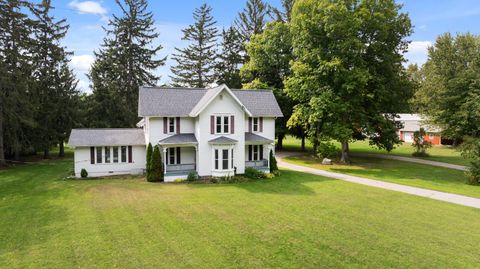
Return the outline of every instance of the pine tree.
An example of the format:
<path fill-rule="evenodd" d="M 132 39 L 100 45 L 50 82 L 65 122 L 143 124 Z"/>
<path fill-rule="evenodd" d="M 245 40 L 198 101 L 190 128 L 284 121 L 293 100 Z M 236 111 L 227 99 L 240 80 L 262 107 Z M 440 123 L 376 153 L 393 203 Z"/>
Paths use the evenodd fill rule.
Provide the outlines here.
<path fill-rule="evenodd" d="M 202 88 L 216 81 L 214 71 L 216 60 L 216 52 L 215 48 L 218 31 L 215 25 L 217 23 L 211 15 L 212 8 L 205 3 L 199 8 L 195 9 L 193 16 L 195 23 L 182 30 L 184 35 L 182 39 L 190 42 L 189 46 L 183 49 L 175 48 L 178 53 L 173 55 L 173 59 L 177 62 L 176 66 L 172 66 L 171 70 L 174 75 L 172 79 L 175 85 Z"/>
<path fill-rule="evenodd" d="M 34 108 L 31 102 L 31 74 L 32 70 L 30 53 L 32 40 L 30 34 L 32 31 L 33 25 L 32 21 L 23 11 L 28 10 L 29 6 L 27 2 L 16 0 L 0 0 L 0 92 L 0 166 L 5 165 L 5 153 L 13 154 L 17 160 L 18 159 L 23 146 L 27 144 L 27 136 L 26 129 L 33 126 L 33 112 Z"/>
<path fill-rule="evenodd" d="M 235 21 L 235 24 L 244 42 L 249 42 L 252 35 L 261 33 L 266 25 L 267 14 L 269 10 L 269 6 L 262 0 L 249 0 L 246 2 L 246 6 L 239 14 Z"/>
<path fill-rule="evenodd" d="M 269 12 L 270 16 L 279 22 L 289 22 L 291 18 L 291 13 L 293 9 L 294 4 L 296 0 L 282 0 L 282 6 L 283 10 L 278 9 L 274 7 L 270 7 Z"/>
<path fill-rule="evenodd" d="M 217 56 L 218 62 L 216 66 L 216 73 L 218 77 L 217 84 L 225 84 L 231 88 L 240 88 L 242 87 L 240 75 L 240 67 L 243 61 L 241 54 L 243 49 L 241 38 L 238 32 L 234 27 L 231 27 L 226 30 L 222 30 L 222 35 L 221 52 Z"/>
<path fill-rule="evenodd" d="M 151 175 L 150 170 L 150 165 L 153 152 L 153 148 L 151 143 L 149 143 L 147 148 L 146 157 L 146 176 L 148 181 L 149 181 L 148 179 Z"/>
<path fill-rule="evenodd" d="M 147 176 L 147 180 L 150 182 L 158 182 L 163 181 L 164 178 L 163 173 L 163 165 L 161 156 L 160 151 L 158 146 L 157 144 L 154 148 L 150 162 L 149 166 L 151 171 L 150 172 L 149 176 Z"/>
<path fill-rule="evenodd" d="M 148 4 L 146 0 L 115 0 L 121 11 L 121 16 L 114 15 L 108 24 L 107 35 L 100 50 L 95 53 L 95 61 L 90 72 L 89 76 L 92 81 L 92 87 L 95 101 L 91 116 L 92 120 L 99 127 L 119 127 L 134 126 L 138 119 L 137 111 L 138 105 L 138 90 L 140 86 L 154 86 L 160 77 L 151 73 L 157 68 L 165 64 L 166 58 L 159 59 L 155 58 L 162 47 L 151 45 L 159 36 L 154 27 L 153 13 L 147 10 Z"/>
<path fill-rule="evenodd" d="M 34 93 L 36 98 L 38 110 L 35 114 L 35 119 L 34 138 L 34 146 L 43 150 L 45 159 L 49 156 L 49 151 L 50 147 L 58 143 L 58 137 L 56 119 L 63 111 L 58 109 L 61 102 L 66 101 L 61 99 L 63 87 L 60 84 L 61 72 L 65 72 L 64 68 L 68 62 L 67 55 L 72 54 L 65 51 L 65 48 L 60 45 L 60 41 L 65 37 L 69 27 L 64 19 L 56 21 L 51 13 L 52 8 L 50 0 L 44 0 L 39 4 L 32 7 L 32 12 L 35 17 L 33 52 L 32 58 L 34 69 L 33 75 L 34 83 Z"/>

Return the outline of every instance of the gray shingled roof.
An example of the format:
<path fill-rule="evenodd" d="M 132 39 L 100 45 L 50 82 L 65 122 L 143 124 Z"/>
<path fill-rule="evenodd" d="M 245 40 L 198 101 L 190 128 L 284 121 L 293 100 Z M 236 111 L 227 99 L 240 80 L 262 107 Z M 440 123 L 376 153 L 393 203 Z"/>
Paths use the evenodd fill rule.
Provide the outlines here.
<path fill-rule="evenodd" d="M 209 143 L 214 144 L 233 144 L 238 142 L 237 140 L 229 138 L 224 136 L 220 136 L 220 137 L 215 138 L 209 141 Z"/>
<path fill-rule="evenodd" d="M 245 135 L 245 142 L 258 143 L 273 143 L 274 141 L 264 137 L 250 132 L 246 132 Z"/>
<path fill-rule="evenodd" d="M 283 114 L 280 108 L 272 91 L 268 90 L 231 90 L 237 97 L 254 116 L 261 116 L 265 117 L 269 116 L 274 117 L 283 117 Z"/>
<path fill-rule="evenodd" d="M 206 99 L 209 95 L 215 93 L 205 89 L 172 88 L 142 87 L 139 92 L 139 97 L 138 114 L 140 117 L 149 116 L 155 116 L 166 117 L 171 116 L 188 117 L 200 101 Z M 245 107 L 253 116 L 274 117 L 284 117 L 273 94 L 270 90 L 231 90 Z M 218 87 L 212 89 L 214 92 Z"/>
<path fill-rule="evenodd" d="M 120 128 L 116 129 L 112 128 L 113 129 L 73 129 L 70 135 L 68 144 L 73 147 L 90 146 L 112 146 L 141 145 L 145 145 L 145 137 L 142 129 L 130 128 Z"/>
<path fill-rule="evenodd" d="M 187 133 L 183 134 L 176 134 L 166 138 L 159 141 L 159 144 L 163 145 L 174 144 L 196 144 L 198 143 L 196 138 L 194 134 L 192 133 Z"/>

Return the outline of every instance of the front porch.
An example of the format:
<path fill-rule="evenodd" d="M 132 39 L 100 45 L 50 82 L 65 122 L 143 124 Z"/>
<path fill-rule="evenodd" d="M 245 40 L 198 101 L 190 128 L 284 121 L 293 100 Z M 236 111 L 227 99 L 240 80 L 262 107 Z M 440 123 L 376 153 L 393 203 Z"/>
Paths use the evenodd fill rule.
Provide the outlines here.
<path fill-rule="evenodd" d="M 246 161 L 245 164 L 245 168 L 249 168 L 250 167 L 264 172 L 268 172 L 270 171 L 269 166 L 269 161 L 266 159 L 261 159 L 263 160 L 258 160 Z"/>
<path fill-rule="evenodd" d="M 190 173 L 197 171 L 197 141 L 194 134 L 177 134 L 159 141 L 159 145 L 162 149 L 163 153 L 163 160 L 165 169 L 164 176 L 164 182 L 171 182 L 177 179 L 186 179 Z"/>
<path fill-rule="evenodd" d="M 265 172 L 269 172 L 270 170 L 269 156 L 270 152 L 274 147 L 274 141 L 271 140 L 251 132 L 247 132 L 245 135 L 245 149 L 246 155 L 245 168 L 253 168 L 260 171 Z"/>

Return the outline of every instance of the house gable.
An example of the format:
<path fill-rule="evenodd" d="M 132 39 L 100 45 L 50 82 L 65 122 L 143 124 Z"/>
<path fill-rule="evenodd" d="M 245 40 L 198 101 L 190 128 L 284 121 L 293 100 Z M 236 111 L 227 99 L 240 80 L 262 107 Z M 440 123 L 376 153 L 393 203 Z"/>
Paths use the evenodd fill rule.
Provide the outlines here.
<path fill-rule="evenodd" d="M 197 117 L 213 100 L 222 93 L 224 92 L 228 92 L 228 93 L 242 109 L 247 115 L 252 116 L 252 114 L 238 98 L 225 84 L 223 84 L 219 86 L 208 90 L 205 94 L 195 106 L 189 114 L 190 117 Z"/>

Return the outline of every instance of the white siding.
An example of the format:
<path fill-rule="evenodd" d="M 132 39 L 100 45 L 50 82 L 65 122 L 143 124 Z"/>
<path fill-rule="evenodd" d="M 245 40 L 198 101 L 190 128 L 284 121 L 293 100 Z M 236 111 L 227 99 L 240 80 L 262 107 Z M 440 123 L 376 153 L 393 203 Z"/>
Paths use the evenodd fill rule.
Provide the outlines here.
<path fill-rule="evenodd" d="M 175 134 L 164 134 L 164 129 L 163 117 L 151 117 L 147 120 L 148 124 L 148 130 L 149 134 L 148 135 L 149 139 L 146 139 L 147 146 L 149 142 L 154 146 L 159 141 Z M 184 118 L 180 118 L 180 133 L 194 133 L 195 125 L 195 119 L 183 117 Z"/>
<path fill-rule="evenodd" d="M 146 159 L 146 151 L 144 146 L 132 146 L 132 163 L 111 163 L 91 164 L 90 157 L 90 147 L 81 147 L 75 148 L 74 157 L 75 162 L 74 165 L 75 176 L 80 178 L 80 173 L 82 169 L 86 169 L 88 173 L 88 177 L 95 177 L 112 175 L 131 174 L 137 174 L 145 169 Z M 113 152 L 111 152 L 111 158 L 113 158 Z M 127 152 L 127 159 L 128 157 L 128 150 Z"/>
<path fill-rule="evenodd" d="M 237 173 L 244 173 L 245 164 L 244 145 L 245 124 L 240 124 L 245 121 L 245 113 L 240 106 L 226 91 L 223 91 L 200 113 L 197 128 L 200 135 L 196 137 L 199 142 L 198 149 L 198 172 L 200 176 L 205 176 L 212 175 L 213 153 L 213 146 L 208 143 L 208 141 L 220 136 L 225 136 L 239 141 L 235 144 L 234 151 L 234 166 L 237 167 Z M 220 135 L 210 134 L 210 116 L 216 114 L 230 114 L 235 116 L 235 126 L 234 134 Z M 220 95 L 224 95 L 221 100 Z"/>

